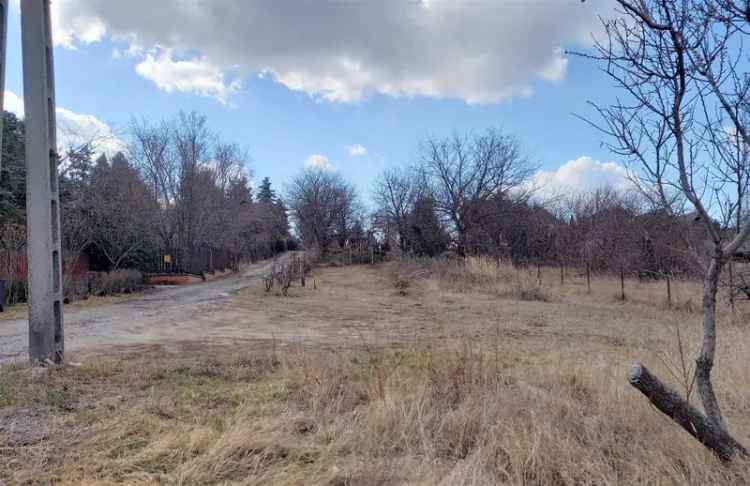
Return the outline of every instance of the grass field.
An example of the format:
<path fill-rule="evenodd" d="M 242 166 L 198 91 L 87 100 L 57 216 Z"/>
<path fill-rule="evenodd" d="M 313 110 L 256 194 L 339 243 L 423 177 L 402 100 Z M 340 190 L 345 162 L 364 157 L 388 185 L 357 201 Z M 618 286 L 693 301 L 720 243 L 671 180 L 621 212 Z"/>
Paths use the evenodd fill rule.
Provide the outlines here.
<path fill-rule="evenodd" d="M 673 284 L 673 309 L 666 308 L 664 284 L 627 281 L 627 301 L 619 300 L 619 279 L 597 276 L 588 295 L 585 280 L 570 273 L 561 286 L 558 269 L 546 269 L 539 288 L 535 269 L 525 272 L 475 261 L 466 266 L 411 261 L 372 267 L 335 267 L 314 269 L 305 288 L 294 287 L 286 299 L 264 292 L 261 284 L 238 293 L 230 304 L 244 315 L 299 329 L 299 340 L 273 337 L 263 351 L 237 350 L 224 354 L 197 344 L 191 353 L 170 354 L 158 346 L 108 356 L 81 354 L 69 358 L 76 365 L 38 371 L 19 364 L 0 370 L 0 484 L 162 484 L 481 485 L 750 484 L 750 463 L 723 465 L 626 385 L 628 365 L 640 360 L 679 390 L 683 379 L 677 336 L 678 328 L 690 361 L 697 346 L 699 287 L 688 281 Z M 715 384 L 731 430 L 743 441 L 750 443 L 749 333 L 745 303 L 734 313 L 722 304 Z M 305 337 L 314 334 L 323 345 L 310 346 Z"/>
<path fill-rule="evenodd" d="M 78 310 L 108 305 L 132 298 L 132 295 L 118 294 L 120 295 L 107 296 L 101 297 L 93 296 L 85 300 L 80 300 L 64 305 L 66 309 Z M 0 325 L 2 325 L 2 321 L 6 321 L 20 319 L 28 319 L 28 306 L 24 303 L 22 304 L 10 305 L 5 308 L 5 312 L 0 313 Z"/>

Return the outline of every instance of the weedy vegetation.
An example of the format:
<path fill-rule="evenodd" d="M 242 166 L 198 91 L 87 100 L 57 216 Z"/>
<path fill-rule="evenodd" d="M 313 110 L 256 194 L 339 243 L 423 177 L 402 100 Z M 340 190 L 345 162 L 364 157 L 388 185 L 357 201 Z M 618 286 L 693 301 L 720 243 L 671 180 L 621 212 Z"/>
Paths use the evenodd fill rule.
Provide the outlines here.
<path fill-rule="evenodd" d="M 593 294 L 587 294 L 585 282 L 571 278 L 561 287 L 552 268 L 542 273 L 541 298 L 528 299 L 518 292 L 537 289 L 536 269 L 521 270 L 474 261 L 452 262 L 408 260 L 377 267 L 335 267 L 315 270 L 309 277 L 324 282 L 320 289 L 293 287 L 294 299 L 265 299 L 268 306 L 289 307 L 305 320 L 306 314 L 346 318 L 360 301 L 375 302 L 356 311 L 379 315 L 385 334 L 391 317 L 381 311 L 384 302 L 393 302 L 406 320 L 417 321 L 442 304 L 459 310 L 431 328 L 414 328 L 414 338 L 401 330 L 396 338 L 350 337 L 321 348 L 279 344 L 259 351 L 169 353 L 159 348 L 110 356 L 79 356 L 81 364 L 40 370 L 20 365 L 5 366 L 0 373 L 0 484 L 223 484 L 422 485 L 743 484 L 750 482 L 750 464 L 740 459 L 726 465 L 651 407 L 623 379 L 632 360 L 648 357 L 677 390 L 689 385 L 685 361 L 700 341 L 696 317 L 681 309 L 667 309 L 646 285 L 629 282 L 632 298 L 622 303 L 609 291 L 619 285 L 618 278 L 596 277 Z M 750 432 L 747 408 L 750 398 L 745 382 L 750 370 L 744 355 L 750 343 L 745 326 L 729 319 L 721 345 L 721 370 L 715 384 L 736 435 L 746 437 Z M 261 284 L 238 299 L 264 298 Z M 353 309 L 329 304 L 345 293 Z M 497 310 L 516 307 L 510 318 Z M 665 324 L 655 329 L 649 318 L 657 318 Z"/>

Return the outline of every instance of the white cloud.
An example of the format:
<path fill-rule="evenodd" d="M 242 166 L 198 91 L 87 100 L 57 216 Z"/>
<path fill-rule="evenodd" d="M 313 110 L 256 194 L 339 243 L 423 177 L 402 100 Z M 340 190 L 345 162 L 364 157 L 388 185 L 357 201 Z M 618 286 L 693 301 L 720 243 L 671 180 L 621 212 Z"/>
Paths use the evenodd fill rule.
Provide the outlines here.
<path fill-rule="evenodd" d="M 602 162 L 595 160 L 588 156 L 582 156 L 575 160 L 569 161 L 554 171 L 548 171 L 540 170 L 535 173 L 532 180 L 532 186 L 541 198 L 551 198 L 567 194 L 587 192 L 599 188 L 608 186 L 618 190 L 628 190 L 634 187 L 628 176 L 628 169 L 614 162 Z"/>
<path fill-rule="evenodd" d="M 568 63 L 568 59 L 564 57 L 562 50 L 558 50 L 558 56 L 553 63 L 552 63 L 540 72 L 540 76 L 544 79 L 550 82 L 557 82 L 564 79 Z"/>
<path fill-rule="evenodd" d="M 244 77 L 261 73 L 289 88 L 332 102 L 355 102 L 374 92 L 396 97 L 422 96 L 460 99 L 470 103 L 491 103 L 532 94 L 536 84 L 564 79 L 568 62 L 562 48 L 589 45 L 591 32 L 601 28 L 598 16 L 612 10 L 612 0 L 582 3 L 577 0 L 482 2 L 380 0 L 376 2 L 309 2 L 253 0 L 141 0 L 115 1 L 89 0 L 58 0 L 52 4 L 57 44 L 69 47 L 109 39 L 124 44 L 132 55 L 145 56 L 138 71 L 163 89 L 193 92 L 225 100 L 234 91 L 223 74 L 233 71 Z M 146 54 L 156 47 L 193 53 L 189 59 L 179 61 L 170 56 Z"/>
<path fill-rule="evenodd" d="M 230 96 L 240 88 L 239 81 L 234 81 L 230 83 L 225 82 L 225 76 L 221 69 L 213 65 L 204 58 L 198 58 L 183 60 L 175 59 L 172 50 L 164 49 L 155 54 L 151 53 L 147 54 L 145 59 L 136 66 L 136 72 L 143 77 L 152 81 L 161 89 L 169 93 L 176 91 L 187 93 L 192 93 L 208 97 L 213 97 L 225 105 Z"/>
<path fill-rule="evenodd" d="M 57 108 L 58 144 L 63 150 L 67 147 L 74 147 L 89 143 L 93 145 L 94 150 L 98 153 L 104 153 L 110 156 L 118 152 L 127 150 L 125 142 L 115 135 L 111 127 L 94 116 L 85 114 L 79 114 L 63 108 Z"/>
<path fill-rule="evenodd" d="M 13 92 L 5 89 L 4 96 L 4 110 L 12 113 L 16 115 L 17 117 L 22 118 L 24 117 L 24 103 L 23 99 Z"/>
<path fill-rule="evenodd" d="M 360 144 L 356 144 L 354 145 L 353 145 L 348 148 L 348 152 L 351 157 L 361 157 L 367 154 L 367 148 Z"/>
<path fill-rule="evenodd" d="M 330 163 L 328 158 L 324 155 L 318 154 L 313 154 L 307 158 L 305 165 L 308 168 L 324 171 L 336 171 L 335 167 Z"/>
<path fill-rule="evenodd" d="M 111 155 L 126 149 L 126 144 L 114 132 L 111 127 L 92 115 L 76 113 L 58 106 L 56 113 L 58 144 L 62 152 L 70 147 L 80 146 L 87 143 L 93 144 L 94 150 L 99 153 L 104 153 Z M 25 113 L 24 106 L 24 100 L 14 92 L 5 90 L 4 109 L 13 113 L 22 119 Z"/>
<path fill-rule="evenodd" d="M 107 27 L 104 20 L 93 12 L 80 12 L 77 16 L 71 17 L 61 18 L 60 13 L 65 11 L 65 8 L 75 8 L 75 2 L 72 0 L 60 0 L 61 6 L 54 5 L 59 2 L 52 2 L 53 8 L 51 9 L 52 19 L 52 27 L 54 35 L 53 39 L 56 45 L 61 45 L 69 49 L 76 49 L 76 43 L 80 42 L 85 44 L 89 44 L 101 41 L 107 33 Z"/>

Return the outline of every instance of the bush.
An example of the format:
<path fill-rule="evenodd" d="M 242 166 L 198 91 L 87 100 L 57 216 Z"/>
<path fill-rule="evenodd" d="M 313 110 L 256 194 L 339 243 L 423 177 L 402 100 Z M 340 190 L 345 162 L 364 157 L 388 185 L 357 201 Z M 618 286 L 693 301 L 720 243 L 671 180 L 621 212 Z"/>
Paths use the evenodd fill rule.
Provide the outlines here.
<path fill-rule="evenodd" d="M 90 277 L 90 292 L 96 295 L 108 295 L 141 290 L 144 286 L 145 281 L 143 273 L 137 270 L 126 269 L 107 272 L 92 273 Z"/>
<path fill-rule="evenodd" d="M 484 259 L 476 258 L 467 259 L 450 257 L 446 258 L 403 258 L 391 265 L 390 275 L 395 287 L 403 291 L 419 279 L 435 277 L 443 289 L 454 292 L 485 292 L 504 298 L 526 301 L 549 301 L 548 297 L 539 286 L 536 278 L 524 269 L 516 268 L 510 265 Z"/>
<path fill-rule="evenodd" d="M 6 303 L 10 305 L 27 302 L 27 290 L 26 283 L 22 281 L 11 281 L 6 290 Z"/>

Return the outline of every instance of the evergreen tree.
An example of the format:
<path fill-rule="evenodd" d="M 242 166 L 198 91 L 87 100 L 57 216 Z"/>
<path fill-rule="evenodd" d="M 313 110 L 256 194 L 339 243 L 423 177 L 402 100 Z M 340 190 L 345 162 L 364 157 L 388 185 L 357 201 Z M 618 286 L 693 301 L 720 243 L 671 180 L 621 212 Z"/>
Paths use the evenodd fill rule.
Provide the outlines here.
<path fill-rule="evenodd" d="M 0 173 L 0 224 L 13 223 L 22 223 L 25 217 L 26 178 L 25 161 L 25 142 L 23 121 L 10 112 L 4 112 L 2 163 L 2 169 Z"/>
<path fill-rule="evenodd" d="M 272 188 L 270 180 L 267 176 L 262 181 L 259 189 L 258 196 L 258 203 L 272 203 L 276 200 L 276 196 L 275 192 Z"/>
<path fill-rule="evenodd" d="M 409 219 L 409 229 L 410 235 L 409 239 L 412 245 L 412 249 L 417 255 L 424 256 L 435 256 L 445 251 L 449 240 L 449 236 L 440 222 L 436 210 L 434 200 L 428 197 L 421 197 L 414 203 L 414 208 Z"/>

